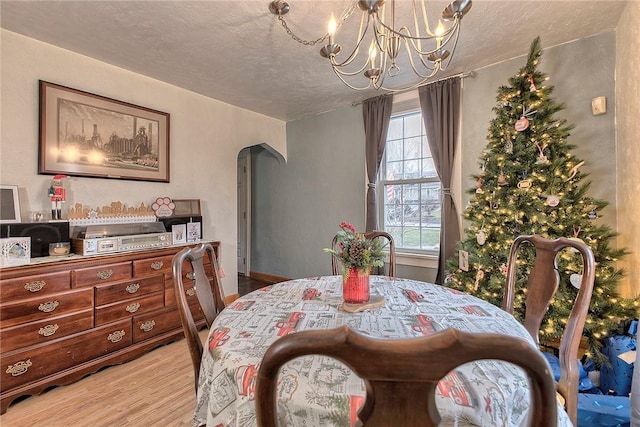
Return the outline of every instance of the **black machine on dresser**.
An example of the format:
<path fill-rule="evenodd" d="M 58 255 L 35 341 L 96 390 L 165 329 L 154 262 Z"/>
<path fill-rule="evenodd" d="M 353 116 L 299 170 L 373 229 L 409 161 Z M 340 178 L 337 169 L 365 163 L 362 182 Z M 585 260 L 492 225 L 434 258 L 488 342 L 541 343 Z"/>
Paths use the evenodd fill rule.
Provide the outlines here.
<path fill-rule="evenodd" d="M 31 258 L 49 256 L 49 244 L 53 243 L 70 242 L 70 227 L 68 221 L 51 221 L 47 222 L 15 223 L 0 224 L 0 238 L 19 237 L 31 237 Z"/>

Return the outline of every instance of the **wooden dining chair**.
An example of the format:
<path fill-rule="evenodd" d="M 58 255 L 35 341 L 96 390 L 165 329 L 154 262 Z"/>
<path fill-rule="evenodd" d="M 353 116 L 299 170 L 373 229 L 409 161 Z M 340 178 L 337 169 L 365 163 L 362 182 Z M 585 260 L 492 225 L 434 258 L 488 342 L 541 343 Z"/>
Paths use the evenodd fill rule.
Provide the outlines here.
<path fill-rule="evenodd" d="M 568 247 L 575 249 L 581 254 L 583 262 L 582 278 L 579 289 L 560 341 L 559 358 L 561 373 L 557 387 L 558 393 L 562 396 L 566 410 L 573 424 L 577 426 L 577 410 L 579 375 L 578 352 L 593 289 L 595 273 L 595 262 L 593 252 L 583 241 L 564 238 L 552 240 L 536 235 L 523 235 L 516 238 L 511 247 L 508 260 L 507 279 L 502 309 L 513 314 L 516 280 L 516 274 L 518 270 L 518 254 L 522 244 L 529 241 L 535 248 L 535 259 L 527 280 L 524 326 L 535 341 L 539 344 L 539 331 L 543 319 L 559 286 L 559 277 L 556 260 L 560 251 Z"/>
<path fill-rule="evenodd" d="M 183 279 L 185 276 L 193 281 L 196 296 L 208 327 L 210 327 L 217 316 L 225 308 L 225 300 L 217 260 L 213 246 L 209 243 L 201 243 L 193 247 L 188 247 L 175 254 L 173 261 L 173 273 L 175 293 L 179 312 L 185 336 L 190 353 L 195 375 L 195 386 L 197 391 L 201 360 L 203 353 L 203 347 L 193 315 L 189 305 L 188 296 Z M 213 270 L 212 280 L 209 279 L 205 270 L 205 264 L 209 264 Z M 184 272 L 183 268 L 187 261 L 191 266 L 191 272 Z"/>
<path fill-rule="evenodd" d="M 431 335 L 417 338 L 388 340 L 372 338 L 350 330 L 348 325 L 334 329 L 310 330 L 293 333 L 277 340 L 268 349 L 261 362 L 256 383 L 257 424 L 262 427 L 275 427 L 277 423 L 277 386 L 279 369 L 286 362 L 298 357 L 308 355 L 323 355 L 338 359 L 365 381 L 366 393 L 365 401 L 358 413 L 358 418 L 363 426 L 421 426 L 436 426 L 441 420 L 436 406 L 435 393 L 438 382 L 457 366 L 476 360 L 495 359 L 513 363 L 523 368 L 530 379 L 531 389 L 531 403 L 528 422 L 533 426 L 557 426 L 557 405 L 554 382 L 548 362 L 530 343 L 520 338 L 496 334 L 468 333 L 453 329 L 447 329 Z"/>
<path fill-rule="evenodd" d="M 389 233 L 382 231 L 370 231 L 363 234 L 365 238 L 370 240 L 375 239 L 382 239 L 386 240 L 385 244 L 388 248 L 389 254 L 388 265 L 389 263 L 388 276 L 395 277 L 396 256 L 395 245 L 393 238 Z M 340 271 L 341 267 L 338 258 L 334 255 L 332 255 L 332 272 L 334 276 L 342 273 Z M 332 240 L 331 249 L 337 250 L 338 240 L 337 234 Z"/>

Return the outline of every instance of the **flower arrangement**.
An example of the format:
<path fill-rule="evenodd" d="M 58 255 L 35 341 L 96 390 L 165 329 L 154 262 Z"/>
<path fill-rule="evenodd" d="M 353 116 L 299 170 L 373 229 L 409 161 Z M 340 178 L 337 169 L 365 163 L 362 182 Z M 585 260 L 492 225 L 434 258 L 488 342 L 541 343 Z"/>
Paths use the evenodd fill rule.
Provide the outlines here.
<path fill-rule="evenodd" d="M 383 242 L 378 239 L 366 239 L 362 233 L 357 233 L 355 227 L 351 224 L 344 222 L 340 222 L 340 229 L 337 233 L 337 248 L 325 248 L 324 251 L 335 256 L 341 261 L 345 275 L 349 269 L 354 268 L 363 273 L 368 273 L 373 266 L 380 267 L 384 266 Z"/>

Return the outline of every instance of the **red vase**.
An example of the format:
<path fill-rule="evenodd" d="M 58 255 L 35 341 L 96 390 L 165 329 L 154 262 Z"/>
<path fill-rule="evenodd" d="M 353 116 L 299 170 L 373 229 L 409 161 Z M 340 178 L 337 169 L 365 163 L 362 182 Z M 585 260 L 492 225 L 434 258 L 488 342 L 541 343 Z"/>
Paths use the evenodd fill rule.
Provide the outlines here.
<path fill-rule="evenodd" d="M 368 270 L 364 271 L 355 268 L 348 268 L 343 274 L 343 298 L 345 303 L 360 304 L 368 302 L 370 297 L 370 275 Z"/>

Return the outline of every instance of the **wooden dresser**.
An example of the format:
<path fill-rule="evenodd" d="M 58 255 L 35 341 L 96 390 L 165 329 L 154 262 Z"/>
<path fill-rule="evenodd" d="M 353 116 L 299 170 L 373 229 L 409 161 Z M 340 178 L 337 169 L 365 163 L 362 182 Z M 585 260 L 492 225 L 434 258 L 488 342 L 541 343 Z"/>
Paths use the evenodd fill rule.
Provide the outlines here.
<path fill-rule="evenodd" d="M 129 361 L 159 346 L 183 337 L 182 327 L 176 305 L 172 277 L 172 258 L 182 247 L 159 249 L 91 257 L 72 257 L 64 260 L 0 269 L 0 413 L 4 413 L 13 400 L 24 395 L 36 395 L 53 386 L 71 383 L 106 366 Z M 191 306 L 194 317 L 204 323 L 193 287 L 189 286 L 185 291 L 193 302 Z M 217 257 L 221 257 L 219 242 L 213 242 Z M 189 279 L 190 265 L 184 265 L 186 283 Z"/>

